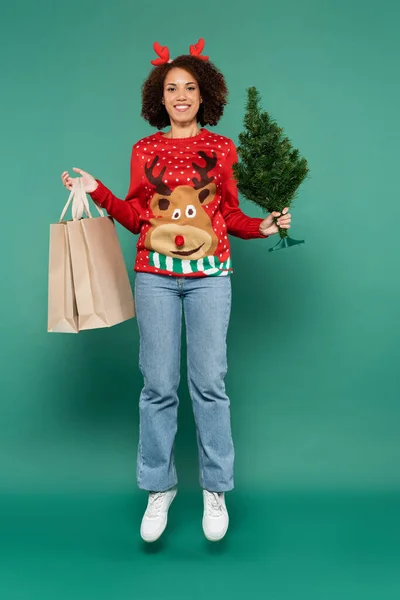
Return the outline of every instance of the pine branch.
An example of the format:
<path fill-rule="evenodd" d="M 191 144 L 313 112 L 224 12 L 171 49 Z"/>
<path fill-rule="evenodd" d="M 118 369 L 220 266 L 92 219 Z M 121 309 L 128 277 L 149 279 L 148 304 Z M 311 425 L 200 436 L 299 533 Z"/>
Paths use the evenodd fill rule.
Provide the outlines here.
<path fill-rule="evenodd" d="M 297 194 L 298 188 L 308 175 L 309 171 L 307 160 L 300 156 L 299 150 L 293 148 L 291 142 L 267 111 L 262 112 L 260 106 L 260 95 L 256 87 L 249 87 L 244 120 L 244 131 L 239 134 L 239 144 L 237 150 L 241 161 L 233 165 L 233 171 L 238 183 L 238 188 L 241 194 L 268 212 L 277 211 L 282 211 L 285 206 L 291 206 Z"/>

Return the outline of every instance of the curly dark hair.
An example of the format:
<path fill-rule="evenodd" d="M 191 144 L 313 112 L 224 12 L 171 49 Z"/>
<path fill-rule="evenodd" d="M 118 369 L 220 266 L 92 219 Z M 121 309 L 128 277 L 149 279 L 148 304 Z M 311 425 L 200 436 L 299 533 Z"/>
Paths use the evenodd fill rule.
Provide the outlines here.
<path fill-rule="evenodd" d="M 203 126 L 208 125 L 213 126 L 217 124 L 223 113 L 225 105 L 227 104 L 228 92 L 224 76 L 209 60 L 203 60 L 191 55 L 180 55 L 171 62 L 154 67 L 142 86 L 142 109 L 141 116 L 152 125 L 160 129 L 170 125 L 170 119 L 165 107 L 161 102 L 163 94 L 165 77 L 172 68 L 182 68 L 189 72 L 198 83 L 203 101 L 200 105 L 197 115 L 197 121 Z"/>

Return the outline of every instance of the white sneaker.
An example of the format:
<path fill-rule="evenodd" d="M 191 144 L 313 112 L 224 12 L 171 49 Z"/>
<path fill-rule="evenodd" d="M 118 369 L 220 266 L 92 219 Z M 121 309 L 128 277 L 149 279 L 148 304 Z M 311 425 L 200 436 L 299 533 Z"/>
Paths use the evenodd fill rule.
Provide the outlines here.
<path fill-rule="evenodd" d="M 141 523 L 140 534 L 143 540 L 147 542 L 154 542 L 161 536 L 165 529 L 167 524 L 168 510 L 177 493 L 177 487 L 161 492 L 149 492 L 148 504 Z"/>
<path fill-rule="evenodd" d="M 207 490 L 203 490 L 204 510 L 202 524 L 204 533 L 206 538 L 211 541 L 218 541 L 224 537 L 228 528 L 229 522 L 229 516 L 226 508 L 224 492 L 211 492 Z"/>

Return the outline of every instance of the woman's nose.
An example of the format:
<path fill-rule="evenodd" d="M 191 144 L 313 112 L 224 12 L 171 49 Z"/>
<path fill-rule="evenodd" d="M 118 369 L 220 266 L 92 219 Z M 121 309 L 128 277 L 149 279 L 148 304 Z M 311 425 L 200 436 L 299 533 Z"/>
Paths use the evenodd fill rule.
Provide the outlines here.
<path fill-rule="evenodd" d="M 177 235 L 175 238 L 175 243 L 177 247 L 181 247 L 184 246 L 185 242 L 184 237 L 180 235 Z"/>

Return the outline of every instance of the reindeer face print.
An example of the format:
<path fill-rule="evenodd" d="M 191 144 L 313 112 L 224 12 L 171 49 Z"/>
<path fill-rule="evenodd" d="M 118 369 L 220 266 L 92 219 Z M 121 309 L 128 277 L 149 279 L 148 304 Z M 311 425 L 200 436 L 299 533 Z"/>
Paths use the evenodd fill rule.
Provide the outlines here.
<path fill-rule="evenodd" d="M 218 238 L 213 230 L 211 220 L 203 207 L 211 202 L 215 198 L 216 188 L 213 177 L 208 177 L 208 172 L 215 166 L 217 158 L 214 152 L 212 157 L 207 156 L 205 152 L 199 151 L 199 155 L 206 163 L 204 167 L 193 162 L 193 168 L 199 173 L 199 177 L 193 177 L 194 188 L 188 185 L 178 186 L 172 191 L 162 180 L 166 167 L 161 170 L 158 176 L 153 173 L 159 159 L 157 155 L 150 166 L 145 167 L 147 177 L 156 187 L 156 192 L 151 199 L 150 207 L 154 216 L 150 221 L 152 225 L 146 235 L 145 244 L 146 248 L 171 257 L 197 260 L 208 255 L 213 255 L 218 243 Z"/>

